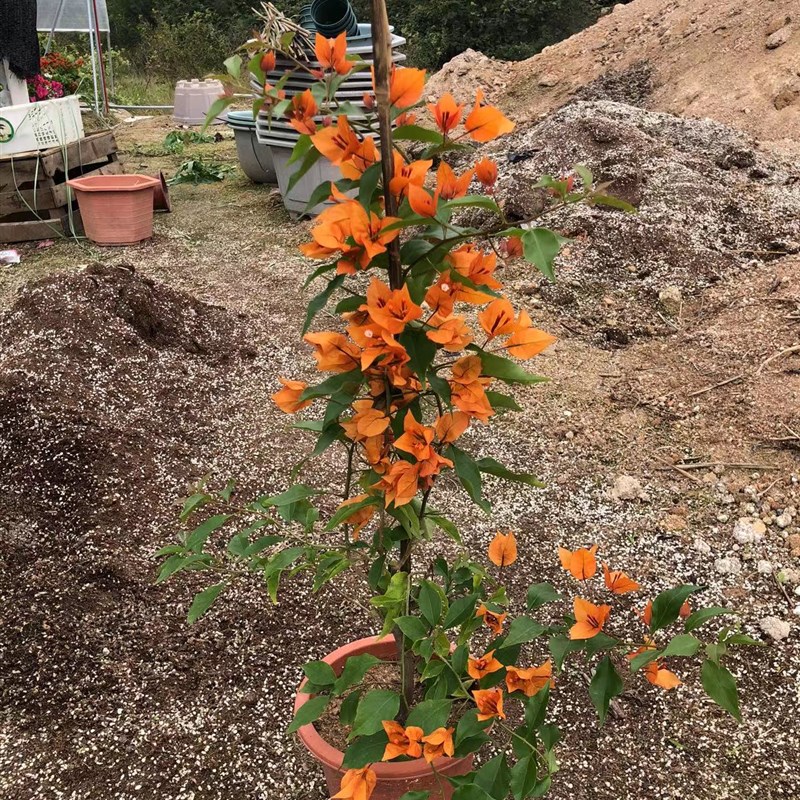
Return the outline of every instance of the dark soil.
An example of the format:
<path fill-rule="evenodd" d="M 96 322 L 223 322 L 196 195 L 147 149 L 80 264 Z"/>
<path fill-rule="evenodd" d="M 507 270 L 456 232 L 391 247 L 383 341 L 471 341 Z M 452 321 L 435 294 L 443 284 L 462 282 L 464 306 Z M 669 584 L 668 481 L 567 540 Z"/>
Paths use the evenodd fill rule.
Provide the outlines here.
<path fill-rule="evenodd" d="M 654 70 L 648 61 L 638 61 L 623 71 L 610 70 L 588 84 L 579 88 L 574 96 L 574 100 L 588 101 L 607 100 L 642 107 L 647 107 L 649 99 L 653 91 Z"/>

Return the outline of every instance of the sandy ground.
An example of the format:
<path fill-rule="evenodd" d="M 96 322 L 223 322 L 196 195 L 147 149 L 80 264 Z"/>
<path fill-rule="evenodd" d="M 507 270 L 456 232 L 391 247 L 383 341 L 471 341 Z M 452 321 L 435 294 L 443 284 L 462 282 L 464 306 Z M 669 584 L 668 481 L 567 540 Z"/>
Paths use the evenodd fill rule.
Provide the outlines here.
<path fill-rule="evenodd" d="M 309 226 L 290 222 L 274 192 L 236 174 L 220 185 L 173 188 L 174 214 L 157 217 L 154 241 L 117 252 L 63 240 L 46 248 L 22 247 L 23 262 L 0 274 L 0 308 L 8 309 L 24 283 L 98 261 L 129 264 L 148 277 L 244 316 L 256 358 L 229 366 L 212 402 L 199 410 L 204 425 L 179 473 L 162 476 L 146 492 L 133 477 L 121 486 L 122 504 L 115 522 L 93 517 L 70 529 L 46 530 L 13 507 L 0 527 L 0 664 L 0 799 L 122 800 L 157 797 L 172 800 L 321 800 L 326 796 L 318 769 L 283 730 L 290 718 L 290 695 L 300 675 L 299 663 L 377 628 L 361 600 L 359 575 L 321 599 L 307 600 L 302 583 L 288 586 L 274 609 L 258 586 L 240 589 L 191 630 L 183 622 L 194 582 L 155 586 L 153 551 L 175 537 L 176 500 L 205 474 L 220 482 L 235 474 L 245 490 L 286 488 L 289 468 L 309 447 L 268 404 L 278 376 L 311 377 L 313 364 L 299 337 L 299 316 L 306 299 L 300 287 L 309 266 L 295 252 Z M 740 682 L 745 723 L 738 725 L 704 698 L 696 672 L 684 672 L 685 685 L 668 696 L 636 679 L 621 698 L 619 713 L 599 732 L 578 670 L 561 682 L 553 710 L 566 735 L 552 797 L 557 800 L 798 798 L 800 794 L 800 621 L 798 521 L 800 481 L 796 439 L 787 430 L 800 430 L 800 359 L 796 353 L 764 362 L 799 341 L 800 259 L 790 256 L 732 275 L 689 299 L 659 334 L 609 351 L 564 326 L 558 304 L 531 290 L 531 269 L 517 262 L 502 273 L 512 300 L 527 307 L 537 324 L 560 338 L 535 366 L 550 382 L 515 394 L 525 409 L 469 436 L 469 449 L 542 474 L 548 487 L 540 492 L 492 483 L 497 514 L 488 521 L 452 486 L 439 501 L 456 518 L 468 544 L 483 549 L 497 528 L 517 530 L 521 556 L 510 582 L 518 603 L 533 579 L 571 589 L 556 559 L 556 547 L 598 543 L 603 554 L 657 591 L 679 580 L 707 584 L 702 601 L 726 605 L 740 613 L 744 630 L 766 642 L 730 662 Z M 152 155 L 172 125 L 159 119 L 120 129 L 127 170 L 175 169 L 181 158 Z M 763 541 L 741 546 L 731 535 L 739 517 L 761 517 L 769 523 Z M 608 492 L 622 473 L 640 480 L 645 499 L 615 502 Z M 305 477 L 320 487 L 334 485 L 337 457 L 325 455 Z M 791 622 L 790 638 L 775 643 L 762 634 L 758 622 L 769 615 Z M 236 160 L 231 142 L 196 148 L 221 160 Z M 680 473 L 665 465 L 681 459 L 717 465 Z M 717 559 L 738 558 L 739 571 L 722 572 Z M 790 522 L 782 528 L 774 520 L 785 512 Z M 793 579 L 779 586 L 778 572 Z"/>

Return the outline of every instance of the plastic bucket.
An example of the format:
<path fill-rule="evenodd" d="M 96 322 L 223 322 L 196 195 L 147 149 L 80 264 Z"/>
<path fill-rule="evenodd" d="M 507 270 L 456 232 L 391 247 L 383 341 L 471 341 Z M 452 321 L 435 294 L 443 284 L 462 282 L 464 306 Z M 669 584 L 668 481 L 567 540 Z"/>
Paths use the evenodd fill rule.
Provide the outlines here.
<path fill-rule="evenodd" d="M 350 36 L 358 36 L 359 32 L 358 22 L 349 0 L 313 0 L 310 9 L 310 16 L 318 32 L 328 38 L 334 38 L 344 31 Z"/>

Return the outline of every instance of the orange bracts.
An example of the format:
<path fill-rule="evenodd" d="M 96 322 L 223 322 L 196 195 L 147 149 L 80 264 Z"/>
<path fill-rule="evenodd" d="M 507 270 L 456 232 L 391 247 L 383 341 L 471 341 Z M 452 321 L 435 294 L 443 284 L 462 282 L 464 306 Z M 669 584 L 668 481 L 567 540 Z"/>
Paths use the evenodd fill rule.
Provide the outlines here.
<path fill-rule="evenodd" d="M 597 545 L 593 545 L 590 549 L 582 548 L 572 551 L 559 547 L 558 552 L 562 567 L 571 573 L 573 577 L 579 580 L 586 580 L 594 576 L 597 568 L 596 559 Z"/>
<path fill-rule="evenodd" d="M 488 551 L 488 555 L 493 564 L 501 568 L 513 564 L 517 558 L 517 546 L 515 537 L 512 531 L 505 534 L 498 532 L 495 536 L 490 544 Z"/>
<path fill-rule="evenodd" d="M 453 734 L 455 729 L 452 727 L 447 728 L 439 727 L 421 741 L 425 742 L 424 751 L 424 757 L 427 763 L 431 763 L 437 758 L 444 756 L 452 757 L 454 754 L 454 747 Z"/>
<path fill-rule="evenodd" d="M 532 327 L 532 322 L 527 312 L 522 309 L 516 322 L 516 330 L 506 342 L 505 348 L 509 354 L 521 359 L 529 359 L 540 353 L 556 341 L 555 337 L 545 332 Z"/>
<path fill-rule="evenodd" d="M 427 107 L 434 118 L 437 126 L 442 134 L 446 135 L 456 127 L 459 123 L 463 114 L 464 104 L 457 104 L 451 93 L 445 93 L 436 104 L 428 104 Z"/>
<path fill-rule="evenodd" d="M 272 399 L 279 409 L 286 413 L 294 413 L 310 405 L 314 401 L 310 400 L 301 401 L 300 398 L 302 394 L 308 386 L 305 382 L 278 378 L 282 385 L 283 383 L 284 388 L 273 394 Z"/>
<path fill-rule="evenodd" d="M 642 620 L 646 626 L 650 626 L 652 619 L 652 600 L 649 600 L 640 615 Z"/>
<path fill-rule="evenodd" d="M 360 148 L 361 142 L 352 129 L 345 115 L 338 115 L 336 127 L 331 125 L 322 128 L 311 136 L 312 141 L 316 149 L 324 156 L 335 165 L 341 165 L 343 161 L 349 160 Z"/>
<path fill-rule="evenodd" d="M 498 178 L 498 167 L 496 162 L 488 158 L 484 158 L 475 164 L 475 174 L 479 181 L 486 187 L 491 188 L 496 182 Z"/>
<path fill-rule="evenodd" d="M 342 32 L 334 39 L 327 39 L 319 33 L 316 34 L 315 43 L 315 54 L 324 71 L 334 71 L 341 75 L 347 74 L 352 68 L 353 64 L 346 59 L 347 46 L 346 39 L 346 33 Z"/>
<path fill-rule="evenodd" d="M 477 720 L 482 721 L 496 717 L 502 719 L 506 718 L 503 708 L 503 693 L 501 689 L 497 688 L 483 690 L 474 690 L 472 694 L 478 709 Z"/>
<path fill-rule="evenodd" d="M 426 176 L 432 165 L 432 160 L 420 160 L 407 163 L 401 154 L 395 150 L 393 154 L 394 168 L 393 177 L 390 183 L 390 189 L 393 194 L 398 197 L 407 195 L 409 186 L 415 186 L 422 187 L 425 181 Z"/>
<path fill-rule="evenodd" d="M 496 255 L 492 253 L 487 254 L 474 245 L 464 245 L 447 254 L 445 261 L 453 267 L 456 273 L 464 276 L 477 286 L 484 286 L 495 290 L 503 287 L 493 276 L 496 266 Z M 456 299 L 466 302 L 481 305 L 494 299 L 491 295 L 468 288 L 462 285 L 458 285 L 456 293 Z"/>
<path fill-rule="evenodd" d="M 375 788 L 377 781 L 377 776 L 374 770 L 369 767 L 365 767 L 360 769 L 350 769 L 343 775 L 340 785 L 340 791 L 331 798 L 331 800 L 369 800 Z"/>
<path fill-rule="evenodd" d="M 475 170 L 469 170 L 458 177 L 449 165 L 442 161 L 436 173 L 437 181 L 437 190 L 441 199 L 448 200 L 462 197 L 467 194 Z"/>
<path fill-rule="evenodd" d="M 454 288 L 450 282 L 450 273 L 446 272 L 441 274 L 436 283 L 429 287 L 425 296 L 425 302 L 434 313 L 444 317 L 449 317 L 453 312 L 455 300 L 454 293 Z"/>
<path fill-rule="evenodd" d="M 523 244 L 521 238 L 517 236 L 510 236 L 505 244 L 506 257 L 511 258 L 515 258 L 523 256 L 524 250 Z"/>
<path fill-rule="evenodd" d="M 517 328 L 514 309 L 510 302 L 505 298 L 492 301 L 487 307 L 478 314 L 478 321 L 490 339 L 515 332 Z"/>
<path fill-rule="evenodd" d="M 426 71 L 421 69 L 398 67 L 393 67 L 390 79 L 389 100 L 391 105 L 399 109 L 407 108 L 415 104 L 420 100 L 424 87 Z"/>
<path fill-rule="evenodd" d="M 395 124 L 399 127 L 406 125 L 411 125 L 415 124 L 417 119 L 417 115 L 413 113 L 408 112 L 404 112 L 395 117 Z"/>
<path fill-rule="evenodd" d="M 384 411 L 374 407 L 372 400 L 367 399 L 363 400 L 357 400 L 352 403 L 352 407 L 356 412 L 353 417 L 340 423 L 344 429 L 346 436 L 354 441 L 363 441 L 370 437 L 379 436 L 389 427 L 391 420 Z"/>
<path fill-rule="evenodd" d="M 443 346 L 445 350 L 452 352 L 458 352 L 464 349 L 473 339 L 472 334 L 463 317 L 457 316 L 443 317 L 437 314 L 430 318 L 428 324 L 434 329 L 425 331 L 427 338 Z"/>
<path fill-rule="evenodd" d="M 612 607 L 605 605 L 595 605 L 584 599 L 576 597 L 574 601 L 574 612 L 577 623 L 570 628 L 569 638 L 579 640 L 592 638 L 602 631 L 603 627 L 609 616 Z"/>
<path fill-rule="evenodd" d="M 276 53 L 273 51 L 264 52 L 260 62 L 260 69 L 265 74 L 274 70 L 276 66 Z"/>
<path fill-rule="evenodd" d="M 479 680 L 484 677 L 503 668 L 503 664 L 494 657 L 494 650 L 488 652 L 480 658 L 468 658 L 467 671 L 470 676 L 475 680 Z"/>
<path fill-rule="evenodd" d="M 357 346 L 348 341 L 346 337 L 339 333 L 327 331 L 328 332 L 310 333 L 305 335 L 304 340 L 315 347 L 314 356 L 317 362 L 318 369 L 322 371 L 345 372 L 358 368 L 360 364 L 361 351 Z"/>
<path fill-rule="evenodd" d="M 314 118 L 318 111 L 317 105 L 310 90 L 308 89 L 299 95 L 295 95 L 292 99 L 291 108 L 285 113 L 292 127 L 302 134 L 314 135 L 316 131 L 316 125 Z"/>
<path fill-rule="evenodd" d="M 607 564 L 603 563 L 605 585 L 613 594 L 623 594 L 639 590 L 641 588 L 639 584 L 628 577 L 624 572 L 618 571 L 610 571 Z"/>
<path fill-rule="evenodd" d="M 662 666 L 663 662 L 656 660 L 646 665 L 645 672 L 646 677 L 649 682 L 666 690 L 670 690 L 682 684 L 677 675 Z"/>
<path fill-rule="evenodd" d="M 458 411 L 453 412 L 446 412 L 437 419 L 435 426 L 436 435 L 440 442 L 445 443 L 451 443 L 456 441 L 467 429 L 470 423 L 470 419 L 468 415 Z"/>
<path fill-rule="evenodd" d="M 269 112 L 280 100 L 284 100 L 286 98 L 286 94 L 284 90 L 278 90 L 273 86 L 267 82 L 264 83 L 264 95 L 262 107 L 262 110 Z"/>
<path fill-rule="evenodd" d="M 361 508 L 356 509 L 342 520 L 344 524 L 353 525 L 352 539 L 356 541 L 359 539 L 361 531 L 371 519 L 375 512 L 375 505 L 368 505 Z M 337 511 L 345 509 L 349 506 L 359 503 L 367 499 L 369 495 L 365 494 L 361 494 L 348 499 L 339 505 Z"/>
<path fill-rule="evenodd" d="M 382 721 L 382 725 L 389 741 L 385 748 L 382 760 L 387 761 L 402 756 L 407 756 L 411 758 L 418 758 L 422 756 L 422 746 L 421 742 L 424 732 L 422 728 L 414 726 L 404 727 L 395 721 Z"/>
<path fill-rule="evenodd" d="M 508 613 L 499 614 L 489 610 L 484 603 L 476 610 L 476 616 L 483 618 L 484 622 L 496 636 L 502 635 L 504 623 Z"/>
<path fill-rule="evenodd" d="M 482 366 L 479 356 L 466 356 L 455 362 L 451 368 L 451 399 L 454 405 L 461 411 L 483 422 L 495 413 L 486 395 L 484 387 L 491 382 L 491 378 L 479 377 Z"/>
<path fill-rule="evenodd" d="M 540 666 L 523 669 L 516 667 L 508 667 L 505 680 L 508 692 L 520 691 L 530 698 L 546 686 L 552 684 L 552 662 L 548 660 Z"/>
<path fill-rule="evenodd" d="M 379 161 L 380 155 L 378 150 L 372 137 L 366 137 L 360 144 L 353 153 L 343 160 L 339 167 L 343 177 L 353 180 L 359 180 L 362 174 L 371 166 Z"/>
<path fill-rule="evenodd" d="M 435 436 L 435 430 L 418 422 L 410 411 L 403 418 L 403 426 L 404 432 L 394 443 L 395 448 L 412 455 L 420 462 L 430 458 L 433 453 L 432 443 Z"/>
<path fill-rule="evenodd" d="M 384 283 L 377 278 L 372 278 L 366 294 L 367 303 L 360 308 L 367 311 L 371 319 L 391 334 L 398 334 L 402 332 L 408 322 L 418 319 L 423 315 L 422 308 L 411 301 L 408 288 L 405 284 L 401 289 L 392 290 Z"/>
<path fill-rule="evenodd" d="M 432 218 L 436 216 L 438 207 L 439 195 L 439 189 L 432 195 L 423 187 L 410 184 L 408 187 L 408 200 L 412 210 L 418 215 Z"/>
<path fill-rule="evenodd" d="M 464 127 L 472 139 L 479 142 L 488 142 L 502 134 L 511 132 L 516 125 L 506 118 L 497 108 L 483 104 L 484 94 L 482 90 L 477 90 L 475 103 L 472 110 L 465 120 Z"/>
<path fill-rule="evenodd" d="M 417 494 L 419 483 L 419 465 L 402 460 L 393 463 L 380 480 L 374 486 L 385 494 L 385 507 L 393 503 L 398 508 L 411 502 Z"/>

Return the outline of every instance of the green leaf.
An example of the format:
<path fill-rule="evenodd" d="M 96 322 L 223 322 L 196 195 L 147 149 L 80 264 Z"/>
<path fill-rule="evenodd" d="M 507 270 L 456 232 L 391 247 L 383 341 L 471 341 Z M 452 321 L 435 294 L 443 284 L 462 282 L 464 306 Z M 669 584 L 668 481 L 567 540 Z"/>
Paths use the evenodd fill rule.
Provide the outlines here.
<path fill-rule="evenodd" d="M 429 734 L 435 730 L 446 725 L 452 709 L 452 700 L 446 699 L 423 700 L 411 710 L 406 721 L 407 726 L 412 725 L 422 728 L 425 733 Z"/>
<path fill-rule="evenodd" d="M 335 291 L 343 284 L 345 275 L 338 275 L 330 280 L 322 291 L 310 300 L 307 307 L 307 311 L 302 330 L 303 334 L 307 333 L 317 313 L 324 308 Z"/>
<path fill-rule="evenodd" d="M 443 141 L 443 136 L 436 131 L 411 124 L 397 127 L 392 133 L 393 140 L 401 140 L 414 141 L 435 144 L 441 144 Z"/>
<path fill-rule="evenodd" d="M 236 79 L 240 78 L 243 63 L 240 55 L 233 55 L 226 59 L 223 63 L 224 66 L 229 75 Z"/>
<path fill-rule="evenodd" d="M 223 526 L 231 517 L 231 515 L 215 515 L 205 521 L 190 533 L 186 540 L 186 549 L 196 552 L 199 552 L 211 534 Z"/>
<path fill-rule="evenodd" d="M 362 305 L 366 302 L 366 298 L 359 295 L 357 296 L 349 296 L 338 302 L 335 308 L 335 313 L 340 315 L 344 313 L 356 311 Z"/>
<path fill-rule="evenodd" d="M 476 461 L 479 471 L 514 482 L 521 483 L 538 488 L 544 488 L 545 484 L 538 480 L 534 475 L 527 473 L 518 473 L 508 469 L 493 458 L 485 457 Z"/>
<path fill-rule="evenodd" d="M 454 523 L 445 517 L 438 514 L 431 513 L 427 513 L 424 518 L 432 521 L 457 543 L 461 543 L 461 538 L 457 528 Z"/>
<path fill-rule="evenodd" d="M 682 634 L 674 637 L 667 645 L 663 652 L 662 656 L 666 658 L 671 656 L 686 657 L 695 655 L 700 648 L 702 643 L 696 638 L 688 634 Z"/>
<path fill-rule="evenodd" d="M 374 194 L 381 176 L 382 165 L 379 161 L 366 169 L 362 175 L 359 182 L 359 188 L 358 201 L 368 213 L 372 203 Z"/>
<path fill-rule="evenodd" d="M 428 581 L 422 581 L 419 592 L 418 603 L 422 615 L 431 627 L 435 627 L 441 617 L 442 609 L 442 603 L 438 590 Z"/>
<path fill-rule="evenodd" d="M 334 695 L 340 695 L 349 688 L 362 682 L 367 672 L 373 667 L 381 662 L 380 659 L 368 653 L 364 653 L 355 656 L 351 656 L 347 658 L 341 673 L 334 683 L 333 690 Z"/>
<path fill-rule="evenodd" d="M 529 588 L 527 594 L 527 609 L 531 611 L 535 610 L 547 604 L 563 599 L 562 596 L 555 589 L 552 585 L 546 582 L 532 584 Z"/>
<path fill-rule="evenodd" d="M 319 204 L 328 201 L 332 194 L 332 188 L 333 182 L 323 182 L 316 187 L 312 193 L 304 209 L 304 213 L 308 214 Z M 311 281 L 307 281 L 306 285 L 310 282 Z"/>
<path fill-rule="evenodd" d="M 486 793 L 483 789 L 475 784 L 465 784 L 456 788 L 452 796 L 452 800 L 492 800 L 491 796 Z"/>
<path fill-rule="evenodd" d="M 305 548 L 297 546 L 287 548 L 279 552 L 271 559 L 267 563 L 263 568 L 263 574 L 266 580 L 272 575 L 287 568 L 305 552 Z"/>
<path fill-rule="evenodd" d="M 701 671 L 701 677 L 703 688 L 711 699 L 728 712 L 736 719 L 741 722 L 741 715 L 739 704 L 738 692 L 735 680 L 731 673 L 725 668 L 707 659 L 703 664 Z"/>
<path fill-rule="evenodd" d="M 470 345 L 468 349 L 475 350 L 478 354 L 482 363 L 482 374 L 488 376 L 497 378 L 511 384 L 518 384 L 529 385 L 544 382 L 548 380 L 529 372 L 510 359 L 481 350 L 476 346 Z"/>
<path fill-rule="evenodd" d="M 324 530 L 329 531 L 334 529 L 344 522 L 359 510 L 371 506 L 380 505 L 380 498 L 376 496 L 369 496 L 359 501 L 348 505 L 337 510 L 331 518 Z"/>
<path fill-rule="evenodd" d="M 505 754 L 500 754 L 486 762 L 477 772 L 474 779 L 475 784 L 481 788 L 494 800 L 504 800 L 507 796 L 511 773 L 507 763 Z"/>
<path fill-rule="evenodd" d="M 388 739 L 382 728 L 378 733 L 361 737 L 347 748 L 342 765 L 343 769 L 360 769 L 371 763 L 380 762 L 382 758 Z"/>
<path fill-rule="evenodd" d="M 590 204 L 607 206 L 624 211 L 628 213 L 637 213 L 636 207 L 625 201 L 620 198 L 604 194 L 592 193 L 587 199 Z"/>
<path fill-rule="evenodd" d="M 331 699 L 326 696 L 317 696 L 309 699 L 298 709 L 292 722 L 287 730 L 288 734 L 294 733 L 301 727 L 317 720 L 326 709 Z"/>
<path fill-rule="evenodd" d="M 485 393 L 492 407 L 496 409 L 504 408 L 516 411 L 522 411 L 522 408 L 513 397 L 494 391 L 487 390 Z"/>
<path fill-rule="evenodd" d="M 352 726 L 357 708 L 361 695 L 360 691 L 353 691 L 344 698 L 340 707 L 339 716 L 339 721 L 342 726 Z"/>
<path fill-rule="evenodd" d="M 540 636 L 547 631 L 547 628 L 529 617 L 521 616 L 514 619 L 509 627 L 509 631 L 503 642 L 502 647 L 505 648 L 532 641 Z"/>
<path fill-rule="evenodd" d="M 430 796 L 430 791 L 412 791 L 404 793 L 398 800 L 429 800 Z"/>
<path fill-rule="evenodd" d="M 620 695 L 623 690 L 623 683 L 610 659 L 607 655 L 598 665 L 589 687 L 589 695 L 598 713 L 601 726 L 604 724 L 610 702 L 614 697 Z"/>
<path fill-rule="evenodd" d="M 454 741 L 455 745 L 455 753 L 457 757 L 462 757 L 481 748 L 490 739 L 484 731 L 491 723 L 490 719 L 482 722 L 477 720 L 477 709 L 470 709 L 462 716 L 457 725 Z"/>
<path fill-rule="evenodd" d="M 399 711 L 400 705 L 400 697 L 398 693 L 387 690 L 378 689 L 367 692 L 359 703 L 350 737 L 374 734 L 382 730 L 382 721 L 393 720 Z"/>
<path fill-rule="evenodd" d="M 316 268 L 305 281 L 302 288 L 305 289 L 317 278 L 336 268 L 338 262 L 334 261 Z"/>
<path fill-rule="evenodd" d="M 609 650 L 620 644 L 616 638 L 609 636 L 602 632 L 600 632 L 589 639 L 584 640 L 583 646 L 587 654 L 593 655 L 604 650 Z"/>
<path fill-rule="evenodd" d="M 469 619 L 475 616 L 475 606 L 478 598 L 478 594 L 471 594 L 458 599 L 451 603 L 450 607 L 443 623 L 443 628 L 448 629 L 459 626 Z"/>
<path fill-rule="evenodd" d="M 323 661 L 313 661 L 305 663 L 302 668 L 304 673 L 310 682 L 318 686 L 325 687 L 333 685 L 337 678 L 336 674 L 330 664 Z"/>
<path fill-rule="evenodd" d="M 725 644 L 728 645 L 762 646 L 766 646 L 766 642 L 755 639 L 754 638 L 742 633 L 734 633 L 725 639 Z"/>
<path fill-rule="evenodd" d="M 557 670 L 561 670 L 567 655 L 572 652 L 576 652 L 582 650 L 585 644 L 584 640 L 574 640 L 570 639 L 565 636 L 552 636 L 549 641 L 548 646 Z"/>
<path fill-rule="evenodd" d="M 451 406 L 451 390 L 447 381 L 431 371 L 427 378 L 429 385 L 442 400 L 445 406 Z"/>
<path fill-rule="evenodd" d="M 653 600 L 650 632 L 654 633 L 668 626 L 678 618 L 681 607 L 690 595 L 699 591 L 701 587 L 687 584 L 663 591 Z"/>
<path fill-rule="evenodd" d="M 420 641 L 428 636 L 429 632 L 419 617 L 413 616 L 400 616 L 395 619 L 395 624 L 406 637 L 413 642 Z"/>
<path fill-rule="evenodd" d="M 629 661 L 629 665 L 631 672 L 635 673 L 648 664 L 659 658 L 662 654 L 661 650 L 653 648 L 649 648 L 635 656 Z"/>
<path fill-rule="evenodd" d="M 524 231 L 521 237 L 524 256 L 527 261 L 537 267 L 552 283 L 555 279 L 553 263 L 561 248 L 561 239 L 551 230 L 544 228 L 535 228 Z"/>
<path fill-rule="evenodd" d="M 442 204 L 442 208 L 474 207 L 478 207 L 489 210 L 501 215 L 502 213 L 496 202 L 490 197 L 479 195 L 466 195 L 466 196 L 446 201 Z"/>
<path fill-rule="evenodd" d="M 223 582 L 209 587 L 196 594 L 190 607 L 188 614 L 188 623 L 192 624 L 205 614 L 226 586 Z"/>
<path fill-rule="evenodd" d="M 207 554 L 202 554 L 196 553 L 188 556 L 174 555 L 167 558 L 162 565 L 156 580 L 156 584 L 163 582 L 172 575 L 188 567 L 206 565 L 210 563 L 211 557 Z"/>
<path fill-rule="evenodd" d="M 354 369 L 348 372 L 340 373 L 333 375 L 321 383 L 308 387 L 302 394 L 300 400 L 305 400 L 328 396 L 340 391 L 350 390 L 349 387 L 354 384 L 357 390 L 363 379 L 363 375 L 359 369 Z"/>
<path fill-rule="evenodd" d="M 721 607 L 709 607 L 699 609 L 691 614 L 685 619 L 684 630 L 688 633 L 698 628 L 711 619 L 719 616 L 736 614 L 732 610 Z"/>
<path fill-rule="evenodd" d="M 276 496 L 270 496 L 259 498 L 258 504 L 265 508 L 288 506 L 300 501 L 323 493 L 303 484 L 296 484 L 286 491 Z"/>
<path fill-rule="evenodd" d="M 213 499 L 208 493 L 198 492 L 186 499 L 182 508 L 179 518 L 181 521 L 185 521 L 192 513 Z"/>
<path fill-rule="evenodd" d="M 321 153 L 315 148 L 311 148 L 306 154 L 299 168 L 291 175 L 286 192 L 289 194 L 299 181 L 321 157 Z"/>
<path fill-rule="evenodd" d="M 511 774 L 510 787 L 515 800 L 523 800 L 531 795 L 539 782 L 538 777 L 538 762 L 535 755 L 530 755 L 518 760 L 511 770 Z"/>
<path fill-rule="evenodd" d="M 454 445 L 450 445 L 446 454 L 453 460 L 455 472 L 464 488 L 472 500 L 487 514 L 491 514 L 491 506 L 487 501 L 483 500 L 481 490 L 482 483 L 478 465 L 472 457 L 464 451 Z"/>
<path fill-rule="evenodd" d="M 593 185 L 593 176 L 590 170 L 582 164 L 573 164 L 573 169 L 580 178 L 582 182 L 584 191 L 590 191 Z"/>
<path fill-rule="evenodd" d="M 410 358 L 409 366 L 419 377 L 424 387 L 428 370 L 436 354 L 436 344 L 427 337 L 423 328 L 412 328 L 407 326 L 403 332 L 399 335 L 398 340 L 406 350 Z"/>

